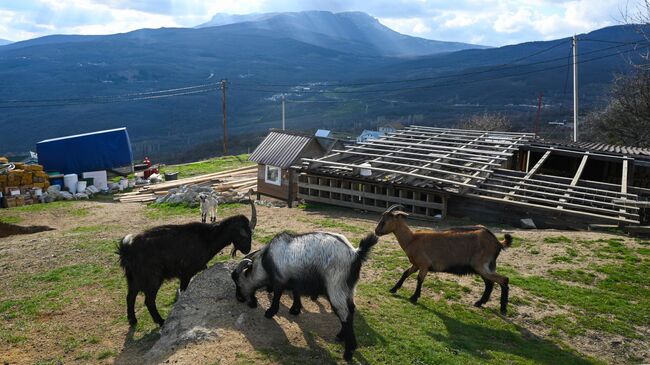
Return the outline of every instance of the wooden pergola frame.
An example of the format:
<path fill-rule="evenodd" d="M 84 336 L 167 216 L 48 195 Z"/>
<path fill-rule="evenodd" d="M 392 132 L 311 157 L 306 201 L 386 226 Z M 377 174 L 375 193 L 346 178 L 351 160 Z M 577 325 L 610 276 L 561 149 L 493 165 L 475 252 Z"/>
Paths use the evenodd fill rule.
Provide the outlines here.
<path fill-rule="evenodd" d="M 622 223 L 639 224 L 639 208 L 635 203 L 639 198 L 634 194 L 629 194 L 627 188 L 631 177 L 628 173 L 628 167 L 635 160 L 624 156 L 617 156 L 561 149 L 550 146 L 526 146 L 526 149 L 544 153 L 530 170 L 527 160 L 526 172 L 496 170 L 476 188 L 472 190 L 471 195 L 481 199 L 557 212 L 563 212 Z M 581 179 L 582 174 L 589 159 L 602 160 L 622 163 L 621 184 L 596 183 L 602 187 L 584 186 L 580 183 L 590 183 Z M 580 163 L 572 178 L 566 178 L 539 174 L 539 170 L 552 154 L 567 155 L 581 158 Z"/>
<path fill-rule="evenodd" d="M 339 179 L 357 179 L 371 184 L 376 183 L 391 185 L 397 188 L 432 189 L 432 191 L 462 195 L 482 200 L 559 213 L 581 216 L 590 220 L 600 220 L 639 224 L 639 196 L 628 192 L 634 168 L 634 157 L 567 149 L 560 146 L 544 145 L 534 141 L 534 134 L 467 130 L 417 126 L 411 126 L 382 137 L 332 151 L 329 155 L 319 158 L 302 160 L 307 173 Z M 590 160 L 599 160 L 622 163 L 621 184 L 614 184 L 583 180 L 583 173 Z M 546 175 L 539 172 L 552 155 L 568 156 L 581 159 L 573 177 Z M 524 171 L 508 170 L 506 165 L 516 151 L 529 152 Z M 336 189 L 317 187 L 310 184 L 303 187 L 311 191 L 322 191 L 322 195 L 342 193 Z M 531 166 L 530 151 L 538 152 L 543 155 Z M 371 170 L 371 176 L 361 176 L 361 170 Z M 389 203 L 395 199 L 391 198 L 381 200 Z M 328 198 L 311 196 L 322 201 Z M 375 199 L 380 199 L 373 195 L 366 195 Z"/>
<path fill-rule="evenodd" d="M 419 184 L 431 182 L 448 191 L 455 192 L 466 191 L 473 188 L 491 174 L 494 168 L 500 167 L 518 150 L 519 146 L 533 138 L 534 134 L 524 133 L 511 133 L 484 131 L 474 131 L 416 126 L 411 126 L 380 138 L 350 146 L 344 150 L 338 149 L 331 154 L 317 159 L 302 159 L 309 169 L 322 168 L 331 172 L 348 172 L 359 169 L 369 169 L 380 180 L 392 179 L 403 184 Z"/>

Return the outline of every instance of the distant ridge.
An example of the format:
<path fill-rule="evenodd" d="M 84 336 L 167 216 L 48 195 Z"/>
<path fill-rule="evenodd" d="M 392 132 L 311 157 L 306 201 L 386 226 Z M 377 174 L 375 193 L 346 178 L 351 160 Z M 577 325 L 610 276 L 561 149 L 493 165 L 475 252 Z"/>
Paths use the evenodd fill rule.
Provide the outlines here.
<path fill-rule="evenodd" d="M 268 13 L 255 13 L 243 15 L 217 14 L 209 22 L 198 25 L 197 28 L 220 26 L 237 26 L 242 28 L 259 29 L 280 33 L 300 41 L 318 46 L 332 47 L 327 42 L 333 40 L 344 40 L 348 42 L 354 42 L 359 49 L 372 49 L 381 56 L 419 56 L 450 52 L 466 49 L 482 49 L 490 47 L 465 43 L 439 41 L 410 36 L 399 33 L 383 25 L 375 18 L 363 12 L 346 12 L 334 13 L 327 11 L 304 11 L 302 12 Z M 351 52 L 350 48 L 341 50 Z"/>
<path fill-rule="evenodd" d="M 4 39 L 0 38 L 0 46 L 1 46 L 13 43 L 14 42 Z"/>

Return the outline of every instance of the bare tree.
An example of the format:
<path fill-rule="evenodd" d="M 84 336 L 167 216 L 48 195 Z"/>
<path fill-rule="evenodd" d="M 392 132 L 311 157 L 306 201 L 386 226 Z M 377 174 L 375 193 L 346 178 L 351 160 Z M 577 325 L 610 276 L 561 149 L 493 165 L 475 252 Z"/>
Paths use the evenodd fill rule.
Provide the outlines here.
<path fill-rule="evenodd" d="M 650 69 L 639 68 L 628 75 L 616 77 L 613 84 L 610 103 L 603 111 L 591 113 L 587 118 L 585 125 L 588 139 L 594 141 L 600 141 L 615 144 L 619 144 L 643 147 L 650 147 Z"/>
<path fill-rule="evenodd" d="M 474 130 L 495 131 L 512 131 L 512 123 L 509 118 L 499 113 L 491 113 L 485 112 L 482 114 L 473 115 L 461 121 L 457 124 L 457 128 Z"/>

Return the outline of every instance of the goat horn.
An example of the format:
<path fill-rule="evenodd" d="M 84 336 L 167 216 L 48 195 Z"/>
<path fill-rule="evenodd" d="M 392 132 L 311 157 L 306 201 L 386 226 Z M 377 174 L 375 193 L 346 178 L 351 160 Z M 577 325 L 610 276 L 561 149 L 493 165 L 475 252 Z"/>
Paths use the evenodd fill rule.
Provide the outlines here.
<path fill-rule="evenodd" d="M 249 189 L 249 198 L 251 206 L 252 214 L 251 212 L 250 228 L 252 232 L 255 228 L 257 221 L 257 217 L 255 203 L 253 199 L 252 200 L 253 189 Z"/>
<path fill-rule="evenodd" d="M 395 210 L 398 209 L 404 209 L 404 206 L 400 204 L 395 204 L 391 206 L 383 213 L 385 214 L 390 213 Z"/>
<path fill-rule="evenodd" d="M 245 258 L 238 264 L 235 270 L 236 272 L 240 274 L 242 271 L 253 264 L 253 262 L 251 259 Z"/>

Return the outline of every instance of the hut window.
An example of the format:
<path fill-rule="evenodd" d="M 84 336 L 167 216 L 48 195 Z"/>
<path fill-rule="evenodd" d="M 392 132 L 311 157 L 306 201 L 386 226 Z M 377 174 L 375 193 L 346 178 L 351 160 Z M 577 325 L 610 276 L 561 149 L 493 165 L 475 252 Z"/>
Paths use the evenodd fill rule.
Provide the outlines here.
<path fill-rule="evenodd" d="M 270 184 L 277 185 L 281 185 L 281 169 L 278 167 L 266 165 L 265 176 L 265 182 Z"/>

